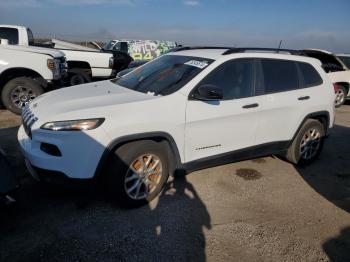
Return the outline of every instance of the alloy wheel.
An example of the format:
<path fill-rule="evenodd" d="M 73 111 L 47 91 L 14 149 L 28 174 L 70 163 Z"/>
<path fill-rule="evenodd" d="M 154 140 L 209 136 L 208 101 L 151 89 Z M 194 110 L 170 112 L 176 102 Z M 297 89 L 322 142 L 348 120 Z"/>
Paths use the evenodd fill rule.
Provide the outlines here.
<path fill-rule="evenodd" d="M 134 160 L 127 170 L 124 182 L 125 191 L 130 198 L 137 200 L 145 199 L 156 189 L 160 182 L 163 174 L 162 169 L 162 163 L 159 157 L 153 154 L 143 154 Z"/>
<path fill-rule="evenodd" d="M 337 106 L 339 106 L 343 104 L 345 99 L 345 93 L 343 89 L 341 88 L 340 88 L 336 91 L 336 95 L 335 104 Z"/>
<path fill-rule="evenodd" d="M 27 103 L 33 100 L 37 96 L 33 90 L 29 87 L 18 85 L 10 92 L 11 102 L 18 108 L 23 108 L 26 104 Z"/>
<path fill-rule="evenodd" d="M 321 141 L 321 135 L 320 131 L 316 128 L 311 128 L 304 134 L 301 140 L 300 145 L 300 157 L 305 160 L 308 160 L 314 157 L 317 153 L 320 147 Z"/>

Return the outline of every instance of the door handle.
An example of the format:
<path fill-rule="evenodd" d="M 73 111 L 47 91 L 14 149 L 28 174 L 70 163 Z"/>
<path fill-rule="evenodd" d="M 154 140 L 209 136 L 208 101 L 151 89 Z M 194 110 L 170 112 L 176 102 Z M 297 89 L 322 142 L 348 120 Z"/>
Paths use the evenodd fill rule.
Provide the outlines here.
<path fill-rule="evenodd" d="M 310 99 L 310 96 L 302 96 L 304 97 L 299 97 L 298 100 L 306 100 Z"/>
<path fill-rule="evenodd" d="M 252 103 L 254 104 L 250 104 L 242 106 L 242 108 L 247 109 L 258 107 L 260 105 L 257 103 Z"/>

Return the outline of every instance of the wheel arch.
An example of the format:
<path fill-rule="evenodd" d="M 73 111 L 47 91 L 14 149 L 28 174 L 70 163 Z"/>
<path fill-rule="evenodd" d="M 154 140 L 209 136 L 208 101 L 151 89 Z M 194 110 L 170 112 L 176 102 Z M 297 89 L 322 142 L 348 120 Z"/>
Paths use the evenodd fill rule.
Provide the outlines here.
<path fill-rule="evenodd" d="M 15 78 L 20 77 L 31 77 L 40 79 L 44 88 L 46 88 L 46 82 L 42 76 L 37 72 L 31 69 L 20 67 L 17 67 L 13 68 L 7 69 L 0 74 L 0 89 L 9 81 Z"/>
<path fill-rule="evenodd" d="M 300 124 L 293 137 L 290 143 L 291 144 L 294 140 L 297 135 L 307 120 L 311 119 L 318 120 L 324 126 L 325 130 L 325 134 L 329 133 L 328 132 L 330 121 L 330 116 L 328 111 L 317 111 L 319 112 L 314 112 L 307 115 L 304 118 Z"/>
<path fill-rule="evenodd" d="M 68 73 L 76 73 L 83 72 L 87 74 L 91 77 L 92 75 L 92 69 L 91 65 L 87 62 L 85 61 L 73 60 L 69 60 L 68 62 L 67 60 L 68 68 Z"/>
<path fill-rule="evenodd" d="M 103 170 L 108 160 L 110 155 L 114 153 L 117 149 L 126 144 L 133 142 L 145 140 L 151 140 L 157 142 L 165 142 L 167 146 L 168 152 L 169 153 L 168 158 L 176 160 L 169 162 L 170 166 L 170 170 L 171 174 L 182 166 L 179 151 L 176 143 L 173 137 L 169 134 L 165 132 L 150 132 L 146 133 L 143 133 L 124 136 L 113 140 L 105 149 L 99 162 L 94 175 L 94 179 L 102 176 Z"/>

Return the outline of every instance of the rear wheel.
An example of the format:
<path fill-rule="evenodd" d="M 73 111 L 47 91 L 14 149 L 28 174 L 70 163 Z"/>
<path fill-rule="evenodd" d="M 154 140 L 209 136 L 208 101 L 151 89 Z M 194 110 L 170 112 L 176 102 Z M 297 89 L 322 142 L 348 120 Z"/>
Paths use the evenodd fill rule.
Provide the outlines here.
<path fill-rule="evenodd" d="M 27 77 L 19 77 L 11 80 L 4 85 L 2 92 L 2 101 L 5 107 L 10 111 L 16 114 L 20 114 L 22 109 L 27 103 L 31 101 L 35 98 L 43 93 L 44 91 L 42 87 L 39 82 L 31 78 Z"/>
<path fill-rule="evenodd" d="M 286 159 L 295 164 L 305 165 L 310 163 L 314 161 L 318 156 L 322 150 L 325 133 L 325 129 L 322 123 L 318 121 L 313 119 L 308 119 L 299 131 L 297 135 L 288 150 L 286 154 Z"/>
<path fill-rule="evenodd" d="M 336 92 L 335 105 L 336 109 L 337 108 L 343 105 L 345 102 L 347 94 L 347 89 L 343 86 L 342 85 L 338 85 L 338 88 Z"/>
<path fill-rule="evenodd" d="M 71 86 L 78 85 L 91 82 L 91 78 L 90 75 L 83 70 L 77 69 L 73 69 L 69 71 L 68 78 L 68 84 Z"/>
<path fill-rule="evenodd" d="M 116 150 L 114 154 L 109 160 L 108 169 L 110 182 L 109 185 L 111 192 L 116 198 L 121 206 L 128 208 L 137 207 L 152 201 L 162 190 L 169 176 L 169 168 L 166 148 L 160 143 L 152 141 L 139 141 L 127 144 Z"/>

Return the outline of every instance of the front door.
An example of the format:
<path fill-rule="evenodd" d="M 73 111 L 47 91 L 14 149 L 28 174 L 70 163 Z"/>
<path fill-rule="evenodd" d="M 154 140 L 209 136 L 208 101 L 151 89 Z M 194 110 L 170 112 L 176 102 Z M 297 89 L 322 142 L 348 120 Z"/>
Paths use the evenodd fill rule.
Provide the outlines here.
<path fill-rule="evenodd" d="M 255 142 L 255 135 L 260 114 L 260 104 L 259 97 L 254 97 L 254 83 L 255 76 L 254 63 L 254 59 L 236 59 L 224 63 L 215 69 L 199 83 L 198 87 L 204 84 L 216 85 L 223 90 L 223 100 L 211 101 L 189 100 L 187 104 L 186 115 L 185 138 L 185 160 L 186 162 L 230 152 L 237 150 L 254 146 Z"/>

